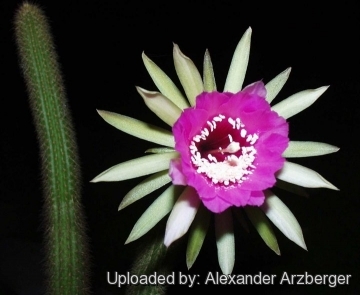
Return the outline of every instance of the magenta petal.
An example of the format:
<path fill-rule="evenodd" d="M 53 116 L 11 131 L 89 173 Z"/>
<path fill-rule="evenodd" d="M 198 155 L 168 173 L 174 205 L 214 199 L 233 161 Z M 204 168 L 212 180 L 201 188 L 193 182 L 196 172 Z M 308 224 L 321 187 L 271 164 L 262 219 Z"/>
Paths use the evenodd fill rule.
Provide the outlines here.
<path fill-rule="evenodd" d="M 219 193 L 219 197 L 224 200 L 225 200 L 231 203 L 235 206 L 240 207 L 246 206 L 250 197 L 251 191 L 249 191 L 241 189 L 241 190 L 237 188 L 234 188 L 230 189 L 224 189 Z"/>
<path fill-rule="evenodd" d="M 183 111 L 180 117 L 175 123 L 173 127 L 173 133 L 177 144 L 184 144 L 188 145 L 191 138 L 201 129 L 204 124 L 208 119 L 208 115 L 206 111 L 202 110 L 196 110 L 193 108 L 188 108 Z"/>
<path fill-rule="evenodd" d="M 265 98 L 267 92 L 264 84 L 262 81 L 258 81 L 251 84 L 250 84 L 244 88 L 241 92 L 242 93 L 250 95 L 256 95 L 260 97 Z"/>
<path fill-rule="evenodd" d="M 269 133 L 267 134 L 262 136 L 257 143 L 256 147 L 259 154 L 260 153 L 264 153 L 269 152 L 274 153 L 277 155 L 281 156 L 288 146 L 289 138 L 282 135 L 275 133 Z"/>
<path fill-rule="evenodd" d="M 224 199 L 218 198 L 214 198 L 212 199 L 202 199 L 203 204 L 211 211 L 215 213 L 220 213 L 232 206 L 232 204 L 223 200 Z"/>
<path fill-rule="evenodd" d="M 248 205 L 256 206 L 260 206 L 264 203 L 265 199 L 265 195 L 264 195 L 263 191 L 253 191 L 252 190 L 251 195 L 248 201 Z"/>
<path fill-rule="evenodd" d="M 218 115 L 222 105 L 228 102 L 232 94 L 228 93 L 208 92 L 203 92 L 197 97 L 196 102 L 196 109 L 203 109 L 211 116 L 213 116 Z M 210 105 L 209 101 L 211 101 Z"/>
<path fill-rule="evenodd" d="M 187 185 L 186 176 L 182 173 L 181 164 L 181 160 L 179 159 L 174 159 L 170 161 L 170 163 L 169 174 L 172 180 L 173 184 L 178 185 Z"/>
<path fill-rule="evenodd" d="M 171 161 L 170 174 L 174 184 L 187 185 L 195 189 L 204 205 L 211 211 L 218 213 L 232 206 L 243 207 L 247 205 L 260 206 L 264 201 L 264 196 L 262 191 L 272 187 L 276 183 L 275 173 L 283 167 L 284 163 L 283 153 L 288 145 L 288 122 L 273 111 L 265 98 L 267 89 L 261 81 L 249 85 L 239 92 L 235 94 L 230 93 L 204 92 L 197 97 L 195 106 L 184 110 L 173 127 L 173 132 L 175 140 L 175 148 L 180 154 L 180 159 Z"/>

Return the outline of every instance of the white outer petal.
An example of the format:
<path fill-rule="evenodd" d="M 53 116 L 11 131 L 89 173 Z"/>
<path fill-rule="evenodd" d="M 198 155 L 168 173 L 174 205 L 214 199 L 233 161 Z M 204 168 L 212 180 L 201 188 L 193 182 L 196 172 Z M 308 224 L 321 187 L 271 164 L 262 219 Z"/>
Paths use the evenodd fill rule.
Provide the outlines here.
<path fill-rule="evenodd" d="M 183 87 L 187 97 L 191 105 L 195 106 L 196 96 L 203 92 L 203 84 L 200 73 L 194 64 L 192 60 L 183 54 L 180 50 L 177 44 L 174 44 L 173 50 L 173 54 L 175 69 L 181 83 Z"/>
<path fill-rule="evenodd" d="M 275 195 L 270 191 L 265 191 L 265 200 L 264 204 L 260 207 L 264 212 L 267 216 L 273 223 L 285 236 L 298 245 L 304 249 L 307 250 L 300 225 L 295 217 L 285 204 Z"/>
<path fill-rule="evenodd" d="M 315 171 L 306 167 L 302 166 L 298 164 L 286 161 L 283 167 L 276 175 L 277 178 L 282 180 L 288 182 L 301 186 L 311 188 L 315 188 L 320 187 L 327 188 L 335 190 L 339 190 L 337 188 L 325 179 L 319 174 Z"/>
<path fill-rule="evenodd" d="M 123 209 L 136 201 L 149 194 L 172 181 L 168 174 L 168 170 L 165 170 L 152 175 L 144 180 L 129 191 L 124 197 L 118 208 L 119 211 Z"/>
<path fill-rule="evenodd" d="M 242 86 L 245 76 L 248 64 L 250 52 L 250 48 L 252 29 L 249 27 L 243 35 L 238 44 L 235 50 L 231 63 L 225 83 L 224 92 L 230 92 L 235 93 L 239 92 L 242 88 Z"/>
<path fill-rule="evenodd" d="M 173 207 L 175 202 L 178 195 L 179 188 L 172 185 L 164 191 L 148 208 L 141 216 L 136 223 L 133 228 L 128 238 L 125 243 L 125 245 L 139 238 L 148 232 L 152 228 L 166 215 L 170 212 Z"/>
<path fill-rule="evenodd" d="M 164 241 L 165 246 L 168 247 L 176 240 L 183 236 L 188 230 L 190 226 L 193 221 L 197 211 L 200 204 L 200 199 L 197 193 L 194 188 L 188 186 L 180 196 L 176 202 L 172 210 L 167 222 Z"/>
<path fill-rule="evenodd" d="M 166 123 L 171 126 L 172 126 L 180 116 L 182 112 L 180 108 L 176 106 L 173 102 L 159 92 L 149 91 L 139 87 L 135 87 L 144 100 L 145 103 L 149 108 L 152 111 L 161 119 Z"/>
<path fill-rule="evenodd" d="M 215 77 L 214 75 L 213 66 L 211 60 L 210 55 L 208 50 L 207 49 L 204 55 L 203 70 L 203 75 L 204 91 L 210 92 L 215 91 L 217 90 L 216 85 Z"/>
<path fill-rule="evenodd" d="M 161 93 L 168 98 L 174 103 L 182 110 L 189 107 L 188 103 L 179 90 L 173 82 L 156 64 L 143 53 L 142 54 L 142 58 L 145 66 L 147 70 L 153 81 Z"/>
<path fill-rule="evenodd" d="M 290 141 L 288 147 L 283 154 L 283 157 L 306 157 L 323 155 L 336 152 L 340 149 L 339 148 L 335 146 L 325 143 L 320 142 L 304 141 Z"/>
<path fill-rule="evenodd" d="M 151 148 L 146 150 L 145 153 L 151 153 L 155 154 L 164 153 L 172 152 L 176 151 L 172 148 L 162 147 L 158 147 L 160 148 Z"/>
<path fill-rule="evenodd" d="M 130 117 L 115 113 L 101 110 L 97 110 L 100 116 L 108 123 L 118 129 L 133 136 L 152 142 L 170 147 L 174 147 L 175 145 L 174 138 L 171 132 L 161 128 L 144 122 Z"/>
<path fill-rule="evenodd" d="M 287 80 L 289 76 L 291 71 L 291 66 L 284 71 L 279 74 L 265 85 L 266 91 L 267 89 L 266 100 L 270 103 L 274 99 L 283 87 Z"/>
<path fill-rule="evenodd" d="M 235 258 L 235 241 L 234 236 L 232 214 L 230 209 L 228 209 L 223 212 L 215 215 L 215 230 L 217 247 L 219 264 L 222 271 L 225 275 L 231 274 L 234 266 Z"/>
<path fill-rule="evenodd" d="M 178 157 L 180 155 L 176 152 L 168 152 L 170 153 L 157 154 L 145 156 L 127 161 L 114 166 L 106 170 L 94 178 L 91 182 L 110 181 L 120 181 L 138 177 L 149 174 L 168 169 L 170 164 L 170 160 Z"/>
<path fill-rule="evenodd" d="M 286 119 L 291 117 L 302 111 L 311 105 L 327 90 L 329 86 L 325 86 L 315 89 L 311 89 L 302 91 L 292 95 L 272 107 L 272 110 L 276 112 L 281 116 Z"/>

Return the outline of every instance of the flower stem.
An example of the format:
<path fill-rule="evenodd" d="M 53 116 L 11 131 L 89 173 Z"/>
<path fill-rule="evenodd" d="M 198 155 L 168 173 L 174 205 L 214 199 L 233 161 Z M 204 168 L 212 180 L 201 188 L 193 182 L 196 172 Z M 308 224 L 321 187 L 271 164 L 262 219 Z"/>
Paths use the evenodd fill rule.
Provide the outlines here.
<path fill-rule="evenodd" d="M 42 179 L 44 195 L 45 237 L 46 242 L 47 294 L 76 295 L 87 294 L 88 254 L 84 233 L 84 225 L 83 213 L 80 201 L 80 174 L 77 149 L 71 118 L 67 105 L 67 101 L 51 34 L 45 15 L 37 6 L 24 2 L 16 13 L 15 22 L 15 30 L 20 60 L 29 96 L 29 100 L 39 142 L 42 164 Z"/>

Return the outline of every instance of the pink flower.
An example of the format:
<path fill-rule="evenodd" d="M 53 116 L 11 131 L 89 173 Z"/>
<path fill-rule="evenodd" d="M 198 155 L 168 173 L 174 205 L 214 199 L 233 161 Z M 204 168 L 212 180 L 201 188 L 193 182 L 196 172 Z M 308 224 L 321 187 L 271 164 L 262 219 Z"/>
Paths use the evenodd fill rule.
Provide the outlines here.
<path fill-rule="evenodd" d="M 119 206 L 121 210 L 163 186 L 170 184 L 138 219 L 125 243 L 129 243 L 144 235 L 163 218 L 170 213 L 165 230 L 164 245 L 169 246 L 189 231 L 189 240 L 186 255 L 188 268 L 192 266 L 198 255 L 209 227 L 210 213 L 215 213 L 215 231 L 219 264 L 223 273 L 231 274 L 235 259 L 235 241 L 233 227 L 233 215 L 242 220 L 245 213 L 264 241 L 277 254 L 281 253 L 269 220 L 287 237 L 302 248 L 306 247 L 301 228 L 295 217 L 288 208 L 270 189 L 275 186 L 299 194 L 304 194 L 303 187 L 320 187 L 338 189 L 316 172 L 306 167 L 290 162 L 287 158 L 316 156 L 336 152 L 338 148 L 325 143 L 306 141 L 289 141 L 287 119 L 310 106 L 326 91 L 326 87 L 301 91 L 270 107 L 271 103 L 289 78 L 290 68 L 282 72 L 265 85 L 261 81 L 242 88 L 249 58 L 251 33 L 250 27 L 242 37 L 235 51 L 222 94 L 218 92 L 209 52 L 205 52 L 203 78 L 193 62 L 180 51 L 175 43 L 173 53 L 176 72 L 185 92 L 186 98 L 168 76 L 151 60 L 143 53 L 144 63 L 159 92 L 137 88 L 145 103 L 154 113 L 172 128 L 172 132 L 127 116 L 105 111 L 98 111 L 104 120 L 115 127 L 131 135 L 161 145 L 145 151 L 152 154 L 127 161 L 109 168 L 94 178 L 91 182 L 108 181 L 120 181 L 146 175 L 150 175 L 126 194 Z"/>
<path fill-rule="evenodd" d="M 266 90 L 262 82 L 257 82 L 248 86 L 238 93 L 203 92 L 197 97 L 195 107 L 185 109 L 173 127 L 173 132 L 175 139 L 175 148 L 180 154 L 180 158 L 171 161 L 170 175 L 174 184 L 191 186 L 196 190 L 200 199 L 209 210 L 215 213 L 219 213 L 231 206 L 243 207 L 247 205 L 261 206 L 265 198 L 263 191 L 274 186 L 276 181 L 275 172 L 281 169 L 285 161 L 282 155 L 288 145 L 288 125 L 286 120 L 270 109 L 269 103 L 265 100 Z"/>

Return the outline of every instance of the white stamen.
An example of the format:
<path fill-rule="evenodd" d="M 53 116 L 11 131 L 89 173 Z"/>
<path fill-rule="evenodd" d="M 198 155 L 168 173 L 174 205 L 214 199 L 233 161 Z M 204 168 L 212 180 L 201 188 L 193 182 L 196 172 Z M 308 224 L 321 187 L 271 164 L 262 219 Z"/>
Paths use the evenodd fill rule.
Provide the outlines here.
<path fill-rule="evenodd" d="M 194 150 L 197 151 L 197 147 L 194 145 L 190 145 L 190 150 Z"/>
<path fill-rule="evenodd" d="M 247 134 L 247 130 L 245 129 L 241 129 L 240 134 L 242 138 L 245 138 L 246 134 Z"/>
<path fill-rule="evenodd" d="M 217 116 L 216 116 L 212 119 L 218 122 L 221 122 L 222 120 L 222 118 Z"/>
<path fill-rule="evenodd" d="M 236 129 L 240 130 L 238 129 L 240 129 L 240 125 L 241 123 L 239 118 L 236 118 Z"/>
<path fill-rule="evenodd" d="M 219 114 L 219 116 L 221 119 L 225 119 L 227 117 L 223 116 L 225 115 Z"/>
<path fill-rule="evenodd" d="M 229 124 L 231 124 L 233 128 L 234 130 L 235 128 L 235 120 L 233 120 L 230 116 L 228 119 Z"/>
<path fill-rule="evenodd" d="M 230 143 L 233 141 L 232 137 L 229 133 L 228 135 Z"/>
<path fill-rule="evenodd" d="M 246 141 L 246 142 L 250 142 L 252 138 L 252 135 L 251 134 L 247 136 Z"/>
<path fill-rule="evenodd" d="M 210 135 L 209 134 L 209 130 L 206 128 L 203 129 L 203 130 L 206 136 Z"/>
<path fill-rule="evenodd" d="M 253 137 L 250 142 L 251 145 L 255 144 L 255 143 L 257 140 L 259 138 L 257 134 L 254 134 Z"/>
<path fill-rule="evenodd" d="M 211 122 L 209 121 L 207 121 L 208 126 L 210 127 L 210 128 L 211 133 L 214 129 L 214 128 Z"/>
<path fill-rule="evenodd" d="M 210 154 L 208 154 L 209 161 L 213 161 L 213 162 L 217 163 L 217 159 L 213 156 Z"/>

